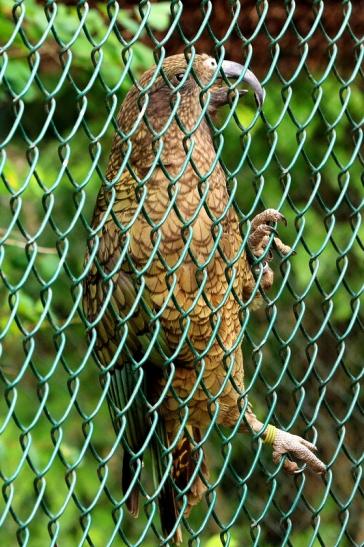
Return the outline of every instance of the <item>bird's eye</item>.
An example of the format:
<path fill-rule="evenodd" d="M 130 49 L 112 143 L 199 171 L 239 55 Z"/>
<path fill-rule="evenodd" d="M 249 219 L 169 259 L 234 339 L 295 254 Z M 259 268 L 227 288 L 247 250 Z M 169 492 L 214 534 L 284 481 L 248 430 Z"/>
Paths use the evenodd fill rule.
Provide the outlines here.
<path fill-rule="evenodd" d="M 184 77 L 184 73 L 183 72 L 176 74 L 176 76 L 175 77 L 178 82 L 181 82 L 182 81 Z"/>

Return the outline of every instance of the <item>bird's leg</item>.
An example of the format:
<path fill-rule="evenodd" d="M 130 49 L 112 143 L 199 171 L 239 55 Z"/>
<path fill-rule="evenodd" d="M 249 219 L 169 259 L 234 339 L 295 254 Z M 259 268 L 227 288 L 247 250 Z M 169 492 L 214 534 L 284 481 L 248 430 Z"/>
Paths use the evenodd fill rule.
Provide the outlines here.
<path fill-rule="evenodd" d="M 315 455 L 316 448 L 313 444 L 302 438 L 277 428 L 273 425 L 269 425 L 261 435 L 264 442 L 273 446 L 273 461 L 278 464 L 283 455 L 287 454 L 305 463 L 314 471 L 318 473 L 324 473 L 326 469 L 324 464 Z M 268 209 L 254 217 L 251 223 L 251 232 L 248 242 L 251 253 L 258 258 L 264 253 L 271 237 L 277 231 L 270 223 L 282 222 L 287 225 L 285 217 L 278 211 L 274 209 Z M 245 415 L 245 421 L 240 428 L 243 432 L 248 428 L 257 435 L 263 430 L 264 426 L 256 417 L 250 405 L 248 405 Z M 261 287 L 267 291 L 273 283 L 273 272 L 269 266 L 273 254 L 269 251 L 262 265 L 263 269 L 263 274 L 261 278 Z M 256 280 L 253 272 L 248 270 L 243 289 L 244 301 L 248 300 L 256 286 Z M 281 254 L 286 255 L 292 252 L 290 247 L 282 242 L 278 237 L 274 236 L 273 241 L 276 248 Z M 290 473 L 300 472 L 298 465 L 286 457 L 283 466 L 286 471 Z M 258 265 L 256 269 L 257 275 L 261 266 Z"/>
<path fill-rule="evenodd" d="M 268 209 L 255 216 L 251 223 L 251 228 L 248 243 L 251 254 L 257 258 L 261 257 L 265 252 L 273 233 L 276 234 L 276 229 L 270 223 L 282 222 L 287 225 L 285 217 L 278 211 L 274 209 Z M 254 290 L 256 286 L 256 277 L 259 273 L 261 268 L 263 269 L 261 278 L 260 285 L 263 290 L 269 290 L 273 283 L 274 274 L 272 270 L 269 266 L 269 262 L 273 259 L 273 255 L 270 250 L 261 264 L 253 265 L 252 270 L 249 272 L 244 281 L 244 300 L 247 301 Z M 277 236 L 273 236 L 273 242 L 274 246 L 282 255 L 286 255 L 292 252 L 291 248 L 283 243 Z M 253 269 L 255 270 L 255 276 L 254 274 Z"/>
<path fill-rule="evenodd" d="M 311 470 L 319 474 L 325 473 L 326 467 L 322 461 L 315 455 L 317 449 L 313 444 L 299 436 L 289 433 L 269 424 L 262 435 L 263 441 L 267 444 L 271 444 L 273 448 L 273 460 L 275 464 L 279 463 L 284 455 L 290 456 L 308 465 Z M 245 414 L 245 423 L 243 423 L 241 429 L 246 432 L 246 422 L 253 433 L 260 433 L 264 426 L 255 415 L 249 404 Z M 286 457 L 283 466 L 284 470 L 289 473 L 294 474 L 301 472 L 301 470 L 296 463 Z"/>

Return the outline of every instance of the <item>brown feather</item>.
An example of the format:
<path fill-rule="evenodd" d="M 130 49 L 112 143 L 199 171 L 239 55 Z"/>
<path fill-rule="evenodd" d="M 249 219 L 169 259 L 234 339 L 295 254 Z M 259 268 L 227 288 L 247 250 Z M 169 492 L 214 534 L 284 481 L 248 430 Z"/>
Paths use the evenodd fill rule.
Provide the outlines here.
<path fill-rule="evenodd" d="M 219 163 L 212 169 L 216 155 L 211 133 L 204 118 L 196 128 L 196 123 L 201 115 L 200 88 L 191 76 L 182 91 L 177 123 L 174 118 L 167 128 L 174 96 L 159 75 L 148 92 L 147 123 L 139 111 L 144 100 L 135 85 L 127 94 L 118 117 L 119 132 L 114 139 L 106 176 L 114 185 L 113 190 L 103 185 L 99 194 L 92 224 L 97 233 L 89 243 L 89 255 L 98 244 L 97 261 L 93 263 L 85 283 L 84 308 L 90 322 L 96 318 L 109 295 L 110 283 L 106 276 L 118 268 L 112 279 L 113 289 L 107 310 L 96 326 L 98 337 L 96 352 L 105 367 L 113 357 L 121 336 L 117 316 L 124 317 L 130 310 L 137 293 L 137 277 L 132 271 L 143 270 L 150 304 L 155 313 L 161 312 L 160 321 L 171 353 L 175 351 L 184 334 L 184 313 L 189 310 L 188 337 L 176 356 L 173 389 L 169 389 L 159 411 L 171 441 L 180 425 L 178 396 L 182 399 L 195 390 L 195 394 L 189 404 L 189 432 L 198 443 L 200 429 L 210 422 L 209 398 L 202 385 L 195 385 L 199 369 L 203 367 L 203 383 L 214 397 L 226 379 L 225 353 L 231 351 L 235 361 L 232 371 L 234 386 L 228 381 L 218 400 L 220 408 L 218 423 L 229 423 L 239 415 L 239 401 L 244 388 L 242 352 L 239 345 L 232 350 L 241 332 L 240 303 L 243 298 L 243 288 L 254 281 L 242 245 L 238 216 L 232 207 L 228 208 L 229 197 L 225 175 Z M 173 478 L 182 490 L 189 482 L 196 466 L 193 441 L 183 434 L 174 453 Z M 129 335 L 127 346 L 136 359 L 142 351 L 139 334 L 152 326 L 140 305 L 128 321 Z M 157 362 L 147 363 L 149 379 L 148 395 L 152 400 L 158 398 L 166 383 L 166 376 L 161 373 Z M 199 474 L 188 492 L 189 509 L 199 501 L 206 489 L 207 470 L 204 460 Z M 162 519 L 165 535 L 173 529 L 169 508 L 175 506 L 174 491 L 170 487 L 160 501 Z M 213 72 L 208 63 L 208 55 L 197 55 L 193 66 L 202 84 L 207 85 Z M 183 55 L 166 58 L 163 69 L 172 82 L 175 75 L 185 70 L 186 61 Z M 132 483 L 127 455 L 123 467 L 123 491 Z M 138 513 L 137 494 L 133 492 L 126 505 L 135 517 Z M 154 71 L 153 67 L 139 81 L 143 88 L 150 82 Z M 228 271 L 236 276 L 232 292 L 226 273 L 227 262 L 231 263 Z M 181 173 L 186 158 L 186 150 L 193 145 L 192 160 Z M 126 354 L 121 351 L 117 366 L 123 367 Z M 128 260 L 120 260 L 128 240 Z M 180 126 L 193 133 L 187 140 Z M 147 176 L 142 187 L 138 187 L 137 180 Z M 174 283 L 173 296 L 163 308 Z M 222 232 L 219 236 L 215 226 L 217 218 Z M 122 161 L 129 165 L 119 174 Z M 209 190 L 199 210 L 207 184 Z M 156 162 L 157 149 L 162 149 L 160 159 Z M 156 138 L 149 128 L 162 134 Z M 179 528 L 175 540 L 181 541 Z M 135 218 L 140 202 L 143 207 Z M 205 276 L 200 270 L 206 263 Z M 129 149 L 124 135 L 129 135 Z M 153 172 L 148 174 L 150 167 L 155 164 Z M 168 170 L 170 181 L 163 171 Z M 200 180 L 209 173 L 208 180 Z M 215 333 L 214 324 L 220 324 Z M 186 243 L 192 233 L 191 243 Z"/>

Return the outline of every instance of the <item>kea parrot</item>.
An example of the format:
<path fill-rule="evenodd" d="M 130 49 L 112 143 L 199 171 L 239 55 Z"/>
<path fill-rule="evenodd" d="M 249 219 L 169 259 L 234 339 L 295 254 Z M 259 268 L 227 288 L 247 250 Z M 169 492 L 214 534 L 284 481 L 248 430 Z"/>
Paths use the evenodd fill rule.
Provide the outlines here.
<path fill-rule="evenodd" d="M 97 199 L 87 251 L 84 290 L 84 311 L 95 356 L 99 364 L 114 427 L 123 448 L 122 483 L 123 501 L 133 516 L 138 516 L 140 492 L 151 503 L 158 503 L 164 541 L 181 543 L 181 520 L 202 498 L 208 487 L 208 469 L 204 454 L 204 430 L 214 424 L 254 434 L 273 447 L 273 461 L 278 464 L 285 454 L 307 464 L 314 472 L 325 473 L 325 466 L 314 453 L 316 447 L 305 439 L 270 425 L 266 426 L 256 417 L 244 391 L 244 373 L 242 347 L 247 306 L 253 309 L 274 281 L 270 265 L 272 244 L 285 256 L 292 250 L 276 236 L 276 222 L 286 221 L 278 210 L 267 209 L 251 219 L 248 238 L 241 232 L 243 223 L 228 187 L 226 176 L 215 149 L 211 120 L 218 108 L 229 103 L 234 95 L 247 93 L 236 86 L 242 81 L 253 89 L 259 108 L 264 100 L 263 88 L 253 73 L 238 63 L 226 60 L 220 63 L 206 54 L 197 54 L 187 59 L 183 53 L 166 58 L 145 72 L 127 93 L 120 110 L 105 179 Z M 151 455 L 156 490 L 147 493 L 142 483 L 143 461 L 148 448 Z M 291 473 L 301 471 L 293 460 L 285 456 L 282 468 Z M 230 78 L 237 81 L 233 91 Z"/>

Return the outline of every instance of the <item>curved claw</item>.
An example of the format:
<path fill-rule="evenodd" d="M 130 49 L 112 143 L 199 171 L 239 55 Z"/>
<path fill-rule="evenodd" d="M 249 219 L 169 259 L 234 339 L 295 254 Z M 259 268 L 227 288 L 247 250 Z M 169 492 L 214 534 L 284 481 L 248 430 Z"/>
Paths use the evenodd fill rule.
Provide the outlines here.
<path fill-rule="evenodd" d="M 326 467 L 324 464 L 314 453 L 317 449 L 312 443 L 300 437 L 281 430 L 276 430 L 276 434 L 273 443 L 273 460 L 275 463 L 279 463 L 284 455 L 290 455 L 304 463 L 315 473 L 322 474 L 326 472 Z M 287 458 L 284 463 L 284 468 L 287 472 L 296 474 L 302 471 L 295 462 L 293 462 Z"/>
<path fill-rule="evenodd" d="M 281 222 L 287 227 L 287 221 L 283 214 L 273 208 L 269 208 L 255 216 L 251 223 L 249 242 L 249 246 L 252 254 L 258 257 L 263 253 L 269 242 L 271 233 L 273 236 L 273 243 L 276 249 L 284 256 L 292 254 L 292 250 L 290 246 L 284 244 L 277 236 L 277 230 L 271 223 Z"/>
<path fill-rule="evenodd" d="M 286 218 L 283 214 L 281 214 L 281 218 L 280 221 L 283 222 L 284 226 L 286 227 L 288 226 L 288 222 Z"/>
<path fill-rule="evenodd" d="M 262 224 L 266 224 L 269 222 L 282 222 L 287 227 L 287 220 L 282 213 L 272 208 L 269 208 L 255 216 L 251 223 L 251 231 L 254 231 L 258 226 Z"/>

